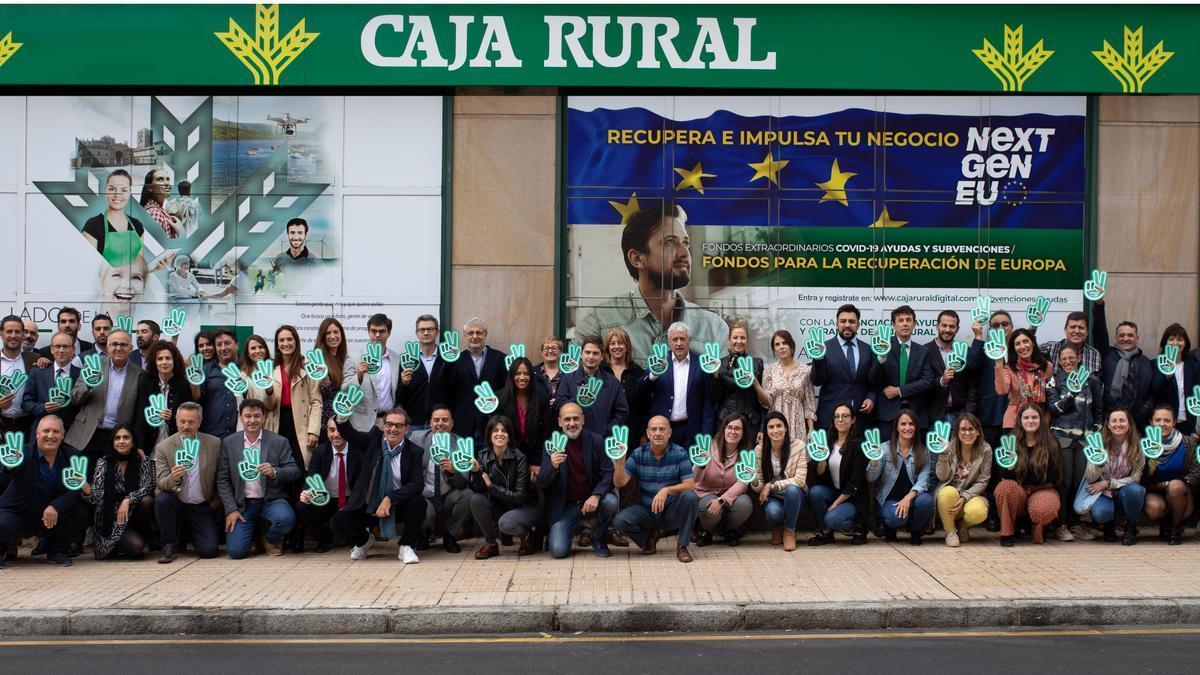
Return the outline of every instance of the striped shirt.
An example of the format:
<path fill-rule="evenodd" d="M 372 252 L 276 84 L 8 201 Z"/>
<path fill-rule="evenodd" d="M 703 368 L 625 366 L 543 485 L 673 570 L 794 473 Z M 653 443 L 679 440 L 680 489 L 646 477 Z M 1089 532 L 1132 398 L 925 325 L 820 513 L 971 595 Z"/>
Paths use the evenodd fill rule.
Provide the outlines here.
<path fill-rule="evenodd" d="M 663 488 L 673 486 L 693 477 L 692 463 L 688 451 L 671 442 L 660 460 L 656 459 L 648 443 L 633 450 L 629 455 L 625 464 L 625 472 L 631 477 L 637 479 L 640 495 L 640 504 L 649 507 L 657 493 Z"/>

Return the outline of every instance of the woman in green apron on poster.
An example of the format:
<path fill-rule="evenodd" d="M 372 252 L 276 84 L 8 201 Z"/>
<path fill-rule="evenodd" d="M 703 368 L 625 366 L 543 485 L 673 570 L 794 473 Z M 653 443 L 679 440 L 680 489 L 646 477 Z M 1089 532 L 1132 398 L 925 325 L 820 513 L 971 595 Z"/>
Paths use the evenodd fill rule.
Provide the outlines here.
<path fill-rule="evenodd" d="M 131 264 L 143 251 L 142 237 L 144 229 L 140 222 L 125 212 L 131 189 L 132 181 L 129 173 L 123 169 L 117 169 L 110 173 L 106 180 L 105 191 L 107 206 L 106 211 L 87 220 L 84 225 L 83 235 L 97 250 L 111 267 L 117 268 Z"/>

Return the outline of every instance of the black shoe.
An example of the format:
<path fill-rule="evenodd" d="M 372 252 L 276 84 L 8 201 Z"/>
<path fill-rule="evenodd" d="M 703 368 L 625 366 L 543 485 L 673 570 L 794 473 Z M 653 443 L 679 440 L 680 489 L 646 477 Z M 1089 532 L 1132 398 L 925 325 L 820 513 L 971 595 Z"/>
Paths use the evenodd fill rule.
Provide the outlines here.
<path fill-rule="evenodd" d="M 72 566 L 73 562 L 67 554 L 60 552 L 56 553 L 51 553 L 47 555 L 47 561 L 61 567 Z"/>
<path fill-rule="evenodd" d="M 6 562 L 8 561 L 15 560 L 18 556 L 18 547 L 15 545 L 8 545 L 5 550 L 3 556 L 0 556 L 0 561 Z"/>
<path fill-rule="evenodd" d="M 1009 548 L 1013 547 L 1015 544 L 1015 536 L 1001 536 L 1000 541 L 1002 547 Z"/>
<path fill-rule="evenodd" d="M 1173 546 L 1182 545 L 1182 536 L 1183 532 L 1181 527 L 1172 527 L 1168 534 L 1167 544 Z"/>
<path fill-rule="evenodd" d="M 819 530 L 808 540 L 808 546 L 822 546 L 822 545 L 834 543 L 835 540 L 833 530 L 829 529 L 825 529 Z"/>
<path fill-rule="evenodd" d="M 991 532 L 999 532 L 1001 528 L 998 518 L 990 517 L 985 521 L 985 527 L 986 531 Z"/>
<path fill-rule="evenodd" d="M 735 531 L 728 533 L 724 536 L 724 543 L 729 546 L 736 547 L 740 545 L 741 536 L 742 535 Z"/>
<path fill-rule="evenodd" d="M 605 542 L 601 542 L 593 546 L 596 557 L 603 558 L 609 558 L 612 554 L 610 550 Z"/>
<path fill-rule="evenodd" d="M 1115 525 L 1111 520 L 1110 522 L 1104 523 L 1102 527 L 1103 535 L 1103 540 L 1107 542 L 1117 542 L 1117 537 L 1115 531 Z"/>
<path fill-rule="evenodd" d="M 67 548 L 66 554 L 68 557 L 73 558 L 80 556 L 82 552 L 82 544 L 78 543 L 73 543 Z"/>
<path fill-rule="evenodd" d="M 322 540 L 317 542 L 315 549 L 314 549 L 316 553 L 325 553 L 331 550 L 331 543 L 324 540 Z"/>
<path fill-rule="evenodd" d="M 865 545 L 867 542 L 867 534 L 865 526 L 859 526 L 854 528 L 851 543 L 853 545 Z"/>
<path fill-rule="evenodd" d="M 1137 532 L 1135 523 L 1131 520 L 1126 523 L 1126 525 L 1123 537 L 1121 542 L 1123 546 L 1131 546 L 1136 544 L 1136 540 Z"/>
<path fill-rule="evenodd" d="M 713 537 L 712 533 L 705 531 L 700 531 L 696 533 L 695 542 L 698 547 L 705 547 L 713 543 Z"/>
<path fill-rule="evenodd" d="M 41 555 L 45 553 L 45 537 L 38 537 L 37 541 L 31 552 L 31 556 L 37 556 Z"/>
<path fill-rule="evenodd" d="M 922 533 L 918 531 L 919 532 L 912 533 L 910 540 L 910 545 L 915 546 L 921 546 L 923 542 L 923 537 Z"/>
<path fill-rule="evenodd" d="M 413 546 L 416 551 L 426 551 L 430 550 L 430 545 L 427 537 L 419 537 Z"/>
<path fill-rule="evenodd" d="M 884 528 L 884 534 L 881 538 L 888 542 L 897 542 L 898 540 L 897 533 L 896 529 L 892 528 Z"/>
<path fill-rule="evenodd" d="M 514 542 L 512 536 L 507 534 L 501 534 L 500 539 L 500 544 L 507 547 L 511 547 Z"/>
<path fill-rule="evenodd" d="M 448 553 L 457 554 L 461 552 L 461 548 L 454 537 L 447 533 L 443 537 L 442 546 Z"/>
<path fill-rule="evenodd" d="M 885 538 L 887 533 L 887 529 L 885 525 L 881 522 L 874 527 L 873 534 L 878 538 Z"/>

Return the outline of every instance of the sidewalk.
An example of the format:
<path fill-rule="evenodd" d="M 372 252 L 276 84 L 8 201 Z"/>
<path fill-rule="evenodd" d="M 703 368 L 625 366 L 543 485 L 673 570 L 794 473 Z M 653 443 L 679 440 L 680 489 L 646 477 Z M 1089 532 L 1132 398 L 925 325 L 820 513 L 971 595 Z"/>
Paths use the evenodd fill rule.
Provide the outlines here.
<path fill-rule="evenodd" d="M 955 550 L 933 537 L 920 547 L 871 539 L 867 546 L 801 547 L 792 554 L 766 545 L 766 534 L 755 534 L 734 549 L 719 543 L 694 550 L 696 561 L 685 566 L 674 559 L 674 538 L 662 539 L 657 556 L 643 557 L 633 549 L 613 549 L 613 558 L 602 560 L 579 548 L 571 558 L 556 561 L 544 552 L 518 560 L 513 547 L 490 561 L 475 561 L 471 554 L 478 541 L 466 540 L 463 554 L 449 555 L 437 547 L 421 554 L 421 564 L 405 566 L 397 561 L 395 543 L 377 544 L 366 561 L 350 562 L 347 547 L 324 554 L 201 560 L 188 553 L 172 564 L 94 561 L 87 552 L 65 570 L 23 555 L 0 572 L 0 634 L 110 634 L 194 632 L 223 633 L 500 633 L 560 630 L 732 630 L 762 628 L 936 627 L 974 625 L 1127 624 L 1200 623 L 1200 541 L 1190 535 L 1183 546 L 1169 547 L 1149 536 L 1132 548 L 1103 542 L 1027 544 L 1004 550 L 992 537 L 980 537 Z"/>

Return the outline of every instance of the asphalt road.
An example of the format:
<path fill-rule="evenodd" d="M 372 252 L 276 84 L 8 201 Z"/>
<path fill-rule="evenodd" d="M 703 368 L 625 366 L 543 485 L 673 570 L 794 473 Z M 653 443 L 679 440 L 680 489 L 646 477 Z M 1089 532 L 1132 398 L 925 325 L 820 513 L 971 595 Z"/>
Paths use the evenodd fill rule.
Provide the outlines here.
<path fill-rule="evenodd" d="M 1194 672 L 1200 627 L 1166 627 L 910 632 L 895 631 L 795 633 L 751 633 L 735 635 L 563 635 L 403 638 L 270 638 L 34 639 L 0 639 L 0 660 L 4 672 L 27 673 L 98 672 L 153 673 L 210 673 L 343 672 L 350 669 L 360 672 L 521 672 L 688 673 L 739 670 L 754 673 L 814 671 L 870 673 L 915 672 L 919 673 L 1118 672 Z"/>

